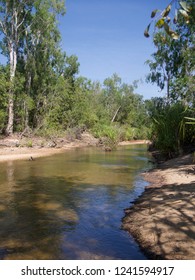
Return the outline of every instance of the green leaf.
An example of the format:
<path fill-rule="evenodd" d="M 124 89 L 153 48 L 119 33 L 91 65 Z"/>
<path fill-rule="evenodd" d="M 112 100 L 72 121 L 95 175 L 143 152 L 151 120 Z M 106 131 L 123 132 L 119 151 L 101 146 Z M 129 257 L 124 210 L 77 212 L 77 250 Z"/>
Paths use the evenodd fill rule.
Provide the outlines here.
<path fill-rule="evenodd" d="M 147 26 L 147 27 L 144 32 L 144 35 L 147 39 L 150 35 L 149 34 L 149 31 L 151 23 Z"/>
<path fill-rule="evenodd" d="M 154 18 L 156 16 L 157 12 L 160 12 L 158 11 L 160 10 L 157 9 L 153 10 L 151 14 L 151 18 Z"/>
<path fill-rule="evenodd" d="M 157 21 L 155 26 L 159 28 L 162 28 L 164 25 L 165 21 L 162 17 L 161 19 Z"/>
<path fill-rule="evenodd" d="M 179 35 L 175 32 L 173 32 L 172 34 L 171 32 L 171 36 L 174 40 L 178 40 L 179 39 Z"/>
<path fill-rule="evenodd" d="M 187 12 L 185 10 L 179 9 L 179 11 L 185 19 L 187 24 L 188 22 L 189 24 L 189 16 Z"/>
<path fill-rule="evenodd" d="M 189 18 L 189 16 L 187 12 L 185 10 L 179 9 L 179 11 L 185 18 Z"/>
<path fill-rule="evenodd" d="M 179 36 L 176 32 L 171 29 L 169 25 L 165 22 L 164 24 L 164 28 L 167 34 L 173 38 L 175 40 L 176 40 L 180 37 Z"/>
<path fill-rule="evenodd" d="M 171 8 L 171 5 L 168 5 L 166 9 L 162 12 L 162 17 L 167 17 L 170 12 Z"/>
<path fill-rule="evenodd" d="M 182 1 L 179 3 L 183 9 L 187 12 L 190 12 L 190 8 L 187 4 L 186 2 Z"/>
<path fill-rule="evenodd" d="M 191 120 L 195 122 L 195 118 L 189 117 L 183 117 L 186 119 Z"/>
<path fill-rule="evenodd" d="M 169 25 L 165 22 L 164 23 L 164 28 L 168 35 L 170 35 L 170 29 Z"/>

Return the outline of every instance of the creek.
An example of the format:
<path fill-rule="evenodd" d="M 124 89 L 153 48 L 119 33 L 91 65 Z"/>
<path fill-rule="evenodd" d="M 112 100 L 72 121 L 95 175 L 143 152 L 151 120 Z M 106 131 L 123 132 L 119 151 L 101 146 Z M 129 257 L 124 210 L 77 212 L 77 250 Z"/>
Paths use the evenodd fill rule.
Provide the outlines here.
<path fill-rule="evenodd" d="M 133 202 L 143 191 L 146 183 L 140 175 L 141 172 L 150 168 L 149 155 L 145 145 L 120 146 L 116 151 L 106 152 L 96 148 L 81 148 L 48 157 L 39 158 L 34 161 L 23 160 L 0 163 L 0 259 L 43 259 L 47 260 L 54 259 L 111 259 L 142 259 L 146 259 L 136 243 L 130 235 L 121 229 L 121 220 L 124 215 L 124 209 L 130 206 Z"/>

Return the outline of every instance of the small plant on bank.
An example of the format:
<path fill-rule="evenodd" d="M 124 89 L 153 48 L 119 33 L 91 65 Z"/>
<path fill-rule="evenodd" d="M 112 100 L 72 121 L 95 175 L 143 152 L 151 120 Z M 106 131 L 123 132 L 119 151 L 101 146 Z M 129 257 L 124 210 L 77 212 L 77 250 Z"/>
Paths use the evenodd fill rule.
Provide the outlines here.
<path fill-rule="evenodd" d="M 184 118 L 188 121 L 184 124 L 193 125 L 195 129 L 195 118 L 186 117 Z M 193 154 L 193 163 L 195 163 L 195 151 Z M 193 140 L 195 140 L 195 130 L 194 133 Z M 185 128 L 184 130 L 184 135 L 185 133 Z"/>
<path fill-rule="evenodd" d="M 93 128 L 92 132 L 95 137 L 100 139 L 99 141 L 99 145 L 103 147 L 105 151 L 110 151 L 116 149 L 117 146 L 120 140 L 120 134 L 119 129 L 115 126 L 114 125 L 98 124 Z"/>
<path fill-rule="evenodd" d="M 189 115 L 189 110 L 186 110 L 185 106 L 180 102 L 173 104 L 167 104 L 166 105 L 166 101 L 159 106 L 154 111 L 151 117 L 153 121 L 152 128 L 152 137 L 151 139 L 154 143 L 155 148 L 158 149 L 169 158 L 179 154 L 183 147 L 188 145 L 192 142 L 194 130 L 192 126 L 186 126 L 187 122 L 184 121 L 187 115 Z"/>
<path fill-rule="evenodd" d="M 33 143 L 31 139 L 27 141 L 26 145 L 28 148 L 32 148 L 33 147 Z"/>

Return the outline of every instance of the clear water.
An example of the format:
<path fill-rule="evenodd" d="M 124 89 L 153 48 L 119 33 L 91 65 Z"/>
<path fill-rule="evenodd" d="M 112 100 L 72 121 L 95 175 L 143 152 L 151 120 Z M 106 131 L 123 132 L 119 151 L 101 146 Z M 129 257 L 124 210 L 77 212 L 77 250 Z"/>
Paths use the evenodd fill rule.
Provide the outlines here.
<path fill-rule="evenodd" d="M 134 145 L 130 146 L 120 147 L 115 151 L 107 153 L 99 149 L 91 148 L 71 150 L 51 157 L 39 158 L 34 161 L 11 161 L 0 164 L 0 259 L 118 259 L 146 259 L 137 245 L 127 232 L 121 230 L 121 220 L 124 215 L 124 211 L 143 190 L 146 184 L 138 174 L 149 167 L 148 156 L 145 145 Z"/>

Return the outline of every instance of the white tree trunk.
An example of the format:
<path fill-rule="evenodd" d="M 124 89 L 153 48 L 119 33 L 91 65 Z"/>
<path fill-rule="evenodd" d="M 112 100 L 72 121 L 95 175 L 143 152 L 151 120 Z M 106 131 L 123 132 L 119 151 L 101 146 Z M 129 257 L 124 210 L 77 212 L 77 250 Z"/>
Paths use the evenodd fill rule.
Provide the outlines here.
<path fill-rule="evenodd" d="M 116 111 L 113 117 L 111 122 L 113 123 L 114 122 L 117 115 L 121 107 L 121 105 Z"/>
<path fill-rule="evenodd" d="M 25 129 L 29 129 L 29 111 L 28 107 L 27 100 L 24 101 L 25 118 Z M 30 74 L 29 70 L 27 70 L 27 77 L 26 90 L 27 98 L 30 97 L 31 83 L 32 78 L 31 77 L 31 72 Z"/>
<path fill-rule="evenodd" d="M 13 8 L 11 12 L 12 16 L 10 22 L 10 26 L 9 28 L 5 27 L 5 35 L 7 35 L 8 46 L 10 62 L 10 84 L 8 100 L 8 121 L 6 130 L 6 134 L 9 135 L 13 134 L 14 114 L 14 81 L 16 72 L 17 60 L 17 46 L 19 41 L 18 40 L 18 13 L 15 1 L 13 1 Z M 6 14 L 9 14 L 9 8 L 8 3 L 7 1 L 6 8 Z M 6 25 L 7 24 L 3 25 L 6 26 Z"/>
<path fill-rule="evenodd" d="M 14 80 L 16 71 L 17 59 L 17 55 L 16 50 L 13 43 L 11 41 L 9 45 L 10 65 L 10 86 L 8 100 L 8 122 L 6 130 L 6 134 L 8 135 L 13 134 L 14 115 Z"/>

